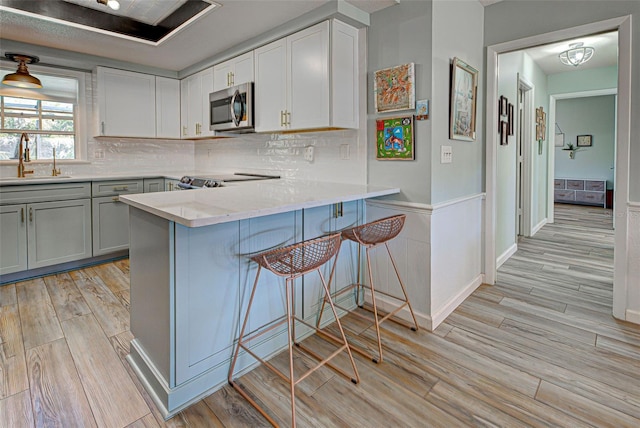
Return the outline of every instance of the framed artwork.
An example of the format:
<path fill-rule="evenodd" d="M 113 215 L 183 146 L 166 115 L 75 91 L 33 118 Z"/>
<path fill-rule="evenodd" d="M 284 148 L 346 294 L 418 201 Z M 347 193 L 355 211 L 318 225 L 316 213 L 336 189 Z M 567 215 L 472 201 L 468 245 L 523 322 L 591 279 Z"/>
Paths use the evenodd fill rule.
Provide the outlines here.
<path fill-rule="evenodd" d="M 545 140 L 546 132 L 546 114 L 543 109 L 543 107 L 538 107 L 540 108 L 536 108 L 536 140 Z"/>
<path fill-rule="evenodd" d="M 555 136 L 555 147 L 563 147 L 564 145 L 564 133 L 556 133 Z"/>
<path fill-rule="evenodd" d="M 509 122 L 508 130 L 508 134 L 511 136 L 515 135 L 514 134 L 514 105 L 510 103 L 508 103 L 508 124 Z"/>
<path fill-rule="evenodd" d="M 499 116 L 503 116 L 507 115 L 507 110 L 508 100 L 506 97 L 502 96 L 500 96 L 499 103 Z"/>
<path fill-rule="evenodd" d="M 454 58 L 451 73 L 450 125 L 450 139 L 469 141 L 475 141 L 476 137 L 476 119 L 477 85 L 478 71 L 461 60 Z"/>
<path fill-rule="evenodd" d="M 508 143 L 508 138 L 509 132 L 508 134 L 509 128 L 509 124 L 508 122 L 503 120 L 500 124 L 500 144 L 503 145 L 507 145 Z"/>
<path fill-rule="evenodd" d="M 429 100 L 420 100 L 416 101 L 416 114 L 415 119 L 418 120 L 425 120 L 429 118 Z"/>
<path fill-rule="evenodd" d="M 377 113 L 411 109 L 415 109 L 414 63 L 409 63 L 394 67 L 376 71 L 374 73 L 374 90 L 375 108 Z"/>
<path fill-rule="evenodd" d="M 588 147 L 592 146 L 592 135 L 578 135 L 577 138 L 577 147 Z"/>
<path fill-rule="evenodd" d="M 379 160 L 415 160 L 415 154 L 414 136 L 413 125 L 413 116 L 389 118 L 384 118 L 376 120 L 376 158 Z"/>

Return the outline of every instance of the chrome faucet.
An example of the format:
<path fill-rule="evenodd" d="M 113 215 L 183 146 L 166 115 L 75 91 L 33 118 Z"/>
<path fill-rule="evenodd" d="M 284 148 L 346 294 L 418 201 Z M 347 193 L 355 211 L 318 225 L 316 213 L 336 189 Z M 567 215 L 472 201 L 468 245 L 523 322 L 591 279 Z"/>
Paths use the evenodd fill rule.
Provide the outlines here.
<path fill-rule="evenodd" d="M 22 133 L 19 144 L 19 153 L 18 176 L 20 178 L 24 178 L 26 174 L 30 174 L 34 173 L 34 170 L 25 170 L 24 162 L 30 162 L 29 155 L 29 150 L 27 146 L 26 151 L 23 151 L 23 140 L 27 143 L 29 142 L 29 138 L 26 133 Z"/>
<path fill-rule="evenodd" d="M 59 169 L 60 168 L 56 169 L 56 150 L 54 146 L 53 148 L 53 162 L 52 175 L 53 177 L 57 176 L 61 174 L 61 170 Z"/>

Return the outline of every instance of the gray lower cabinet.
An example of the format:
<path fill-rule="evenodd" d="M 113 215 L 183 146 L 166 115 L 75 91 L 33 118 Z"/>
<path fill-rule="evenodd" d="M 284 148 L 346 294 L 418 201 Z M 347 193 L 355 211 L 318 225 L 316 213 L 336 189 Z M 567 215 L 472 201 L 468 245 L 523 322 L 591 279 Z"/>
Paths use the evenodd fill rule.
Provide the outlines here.
<path fill-rule="evenodd" d="M 93 232 L 93 257 L 111 253 L 129 248 L 129 206 L 119 201 L 119 195 L 123 194 L 142 193 L 144 188 L 144 182 L 141 178 L 137 180 L 121 180 L 92 182 L 92 188 L 93 222 L 92 226 Z"/>
<path fill-rule="evenodd" d="M 91 244 L 91 206 L 90 199 L 0 206 L 0 274 L 6 274 L 58 264 L 91 257 L 92 253 Z"/>
<path fill-rule="evenodd" d="M 165 190 L 165 178 L 153 178 L 149 179 L 145 178 L 143 181 L 143 189 L 144 193 L 161 192 Z"/>
<path fill-rule="evenodd" d="M 165 191 L 171 191 L 180 190 L 178 186 L 179 180 L 171 179 L 165 179 Z"/>

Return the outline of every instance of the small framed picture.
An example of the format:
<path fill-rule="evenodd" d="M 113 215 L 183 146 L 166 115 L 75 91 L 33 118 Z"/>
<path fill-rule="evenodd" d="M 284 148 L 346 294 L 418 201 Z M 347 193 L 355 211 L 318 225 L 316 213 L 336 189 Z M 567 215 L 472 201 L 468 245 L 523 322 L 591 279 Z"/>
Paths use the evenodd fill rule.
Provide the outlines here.
<path fill-rule="evenodd" d="M 501 135 L 500 144 L 503 145 L 508 145 L 509 128 L 509 124 L 508 122 L 503 120 L 500 125 L 500 137 Z"/>
<path fill-rule="evenodd" d="M 503 116 L 507 115 L 507 110 L 508 100 L 506 97 L 502 96 L 500 96 L 499 103 L 499 116 Z"/>
<path fill-rule="evenodd" d="M 508 124 L 509 124 L 508 128 L 508 132 L 510 136 L 514 135 L 514 105 L 510 103 L 508 103 Z"/>
<path fill-rule="evenodd" d="M 564 133 L 556 133 L 555 136 L 555 147 L 563 147 L 564 145 Z"/>
<path fill-rule="evenodd" d="M 416 112 L 415 119 L 418 120 L 425 120 L 429 118 L 429 100 L 420 100 L 416 101 Z"/>
<path fill-rule="evenodd" d="M 377 153 L 376 158 L 379 160 L 415 160 L 415 147 L 413 127 L 413 115 L 410 116 L 378 119 L 376 121 L 376 139 Z"/>
<path fill-rule="evenodd" d="M 588 147 L 592 146 L 592 135 L 578 135 L 577 138 L 577 146 L 580 147 Z"/>

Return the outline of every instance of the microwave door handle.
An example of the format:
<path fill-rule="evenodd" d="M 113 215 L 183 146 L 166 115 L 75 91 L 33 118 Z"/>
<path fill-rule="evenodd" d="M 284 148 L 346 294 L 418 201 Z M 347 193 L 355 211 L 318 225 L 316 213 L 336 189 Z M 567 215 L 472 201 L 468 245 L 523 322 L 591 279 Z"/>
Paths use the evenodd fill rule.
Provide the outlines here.
<path fill-rule="evenodd" d="M 237 128 L 240 124 L 241 119 L 243 115 L 241 110 L 239 117 L 235 115 L 235 110 L 234 108 L 236 100 L 240 95 L 240 94 L 239 90 L 236 90 L 233 95 L 230 103 L 231 115 L 233 122 Z"/>

